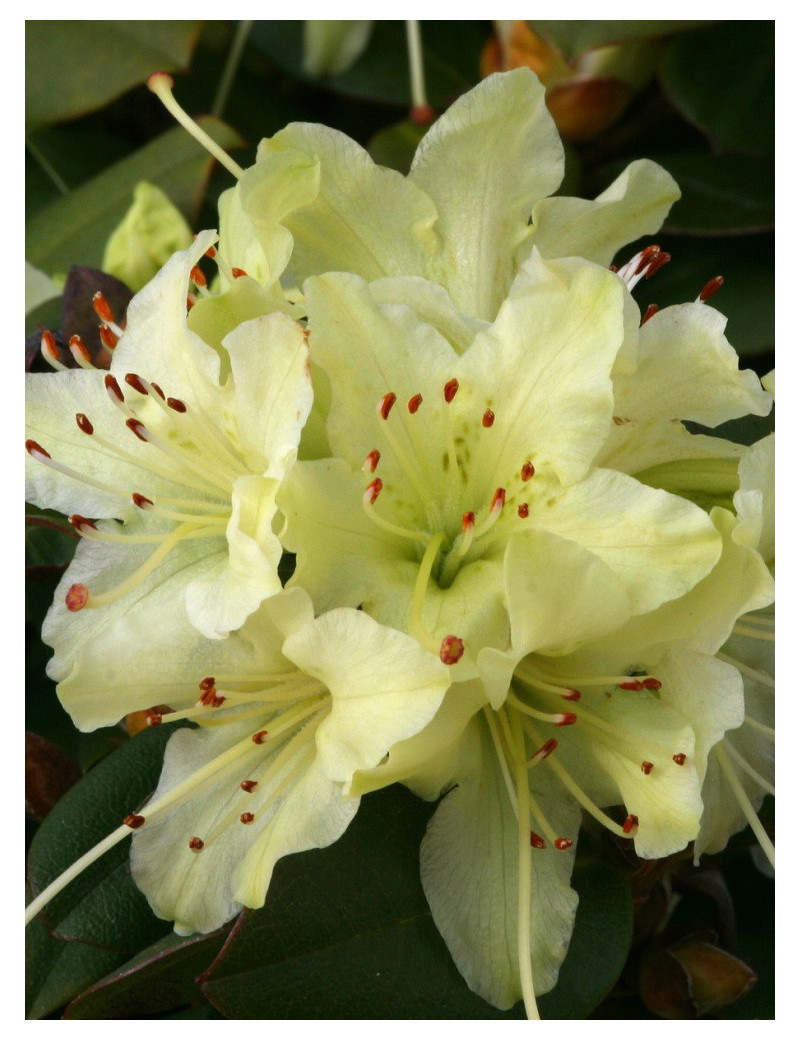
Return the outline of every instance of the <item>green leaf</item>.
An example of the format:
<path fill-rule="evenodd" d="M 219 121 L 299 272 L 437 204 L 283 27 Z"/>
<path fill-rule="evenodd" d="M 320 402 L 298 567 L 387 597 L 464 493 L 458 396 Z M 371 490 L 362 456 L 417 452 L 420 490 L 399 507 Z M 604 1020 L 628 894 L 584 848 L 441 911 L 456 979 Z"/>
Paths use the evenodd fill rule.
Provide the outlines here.
<path fill-rule="evenodd" d="M 63 516 L 53 511 L 39 510 L 26 505 L 25 548 L 25 563 L 26 569 L 34 567 L 53 567 L 64 568 L 71 561 L 79 540 L 73 528 Z"/>
<path fill-rule="evenodd" d="M 201 1002 L 203 1006 L 195 1008 L 196 1012 L 209 1011 L 198 1017 L 219 1017 L 206 1003 L 195 979 L 215 959 L 228 928 L 210 934 L 181 937 L 171 933 L 145 949 L 85 991 L 68 1007 L 64 1017 L 68 1019 L 125 1019 L 157 1014 L 162 1015 L 175 1009 Z"/>
<path fill-rule="evenodd" d="M 775 23 L 771 21 L 744 21 L 738 20 L 710 26 L 694 33 L 688 33 L 670 41 L 661 61 L 660 76 L 663 90 L 687 120 L 705 132 L 718 150 L 741 151 L 749 154 L 766 155 L 774 152 L 774 43 Z"/>
<path fill-rule="evenodd" d="M 666 168 L 679 183 L 683 195 L 669 214 L 665 227 L 668 232 L 694 234 L 727 234 L 771 230 L 774 225 L 774 164 L 768 160 L 742 155 L 715 156 L 694 152 L 652 155 L 653 160 Z"/>
<path fill-rule="evenodd" d="M 351 68 L 341 74 L 318 79 L 307 75 L 302 66 L 302 22 L 273 21 L 256 23 L 251 34 L 251 41 L 281 66 L 300 78 L 311 79 L 332 90 L 372 100 L 410 107 L 411 100 L 405 24 L 400 21 L 375 21 L 374 30 L 367 48 Z M 424 21 L 421 26 L 426 85 L 430 103 L 440 110 L 476 82 L 478 77 L 478 56 L 487 36 L 483 23 L 467 21 Z"/>
<path fill-rule="evenodd" d="M 100 267 L 107 238 L 123 218 L 131 203 L 133 190 L 138 182 L 146 179 L 160 187 L 191 222 L 194 209 L 200 205 L 205 180 L 211 168 L 212 160 L 201 146 L 182 128 L 176 127 L 147 144 L 132 155 L 43 209 L 30 222 L 26 230 L 26 253 L 28 261 L 48 273 L 65 272 L 71 264 Z M 231 148 L 240 143 L 238 135 L 223 123 L 209 116 L 197 121 L 223 148 Z"/>
<path fill-rule="evenodd" d="M 644 39 L 657 38 L 689 30 L 708 23 L 693 21 L 643 21 L 556 21 L 534 20 L 526 22 L 532 31 L 558 47 L 568 60 L 583 52 L 594 48 Z"/>
<path fill-rule="evenodd" d="M 27 927 L 25 948 L 26 1018 L 37 1019 L 48 1015 L 65 1004 L 88 986 L 124 960 L 124 954 L 115 951 L 57 939 L 51 936 L 41 919 L 37 918 Z"/>
<path fill-rule="evenodd" d="M 394 169 L 406 175 L 409 170 L 417 147 L 427 128 L 418 125 L 408 120 L 404 120 L 380 131 L 372 137 L 367 148 L 373 160 L 380 165 Z"/>
<path fill-rule="evenodd" d="M 120 825 L 127 814 L 134 812 L 155 787 L 162 763 L 164 746 L 174 728 L 168 725 L 144 732 L 126 743 L 104 759 L 70 790 L 47 817 L 36 834 L 29 853 L 28 874 L 32 892 L 37 895 L 69 866 Z M 130 954 L 151 943 L 169 929 L 169 925 L 155 918 L 146 901 L 131 880 L 127 869 L 128 843 L 125 839 L 80 875 L 43 910 L 43 917 L 50 930 L 60 938 L 74 940 Z"/>
<path fill-rule="evenodd" d="M 201 979 L 206 996 L 227 1018 L 465 1018 L 521 1019 L 520 1006 L 504 1013 L 488 1005 L 466 987 L 432 921 L 419 880 L 419 844 L 432 808 L 397 786 L 365 797 L 355 821 L 335 845 L 279 861 L 263 911 L 243 913 L 215 964 Z"/>
<path fill-rule="evenodd" d="M 26 131 L 39 126 L 72 118 L 102 106 L 128 89 L 142 82 L 154 71 L 179 69 L 187 66 L 201 25 L 198 21 L 112 21 L 99 19 L 87 21 L 26 21 L 25 60 L 29 74 L 26 79 Z"/>
<path fill-rule="evenodd" d="M 573 876 L 573 887 L 578 891 L 580 899 L 575 927 L 566 960 L 562 966 L 556 988 L 537 1000 L 542 1019 L 584 1019 L 606 996 L 621 974 L 629 954 L 633 928 L 633 902 L 628 884 L 621 874 L 606 862 L 578 857 Z"/>

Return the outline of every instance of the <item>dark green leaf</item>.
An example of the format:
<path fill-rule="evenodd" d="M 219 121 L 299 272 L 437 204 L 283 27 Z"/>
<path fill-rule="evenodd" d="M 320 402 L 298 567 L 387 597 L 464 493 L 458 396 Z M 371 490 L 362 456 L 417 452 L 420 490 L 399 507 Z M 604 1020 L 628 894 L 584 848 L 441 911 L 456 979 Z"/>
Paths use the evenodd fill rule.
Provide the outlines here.
<path fill-rule="evenodd" d="M 584 51 L 598 47 L 644 39 L 657 38 L 692 29 L 708 23 L 693 21 L 634 21 L 556 21 L 534 20 L 527 23 L 534 32 L 555 45 L 570 59 Z"/>
<path fill-rule="evenodd" d="M 78 537 L 74 530 L 64 517 L 51 511 L 36 510 L 32 507 L 26 507 L 25 548 L 25 568 L 40 567 L 53 567 L 64 568 L 71 560 L 78 543 Z"/>
<path fill-rule="evenodd" d="M 100 978 L 123 960 L 125 955 L 115 951 L 57 939 L 51 936 L 41 919 L 37 918 L 27 928 L 25 949 L 26 1018 L 41 1018 L 60 1008 L 89 985 Z"/>
<path fill-rule="evenodd" d="M 120 825 L 126 815 L 134 811 L 155 787 L 162 763 L 164 746 L 172 731 L 171 725 L 144 732 L 127 742 L 92 769 L 59 803 L 42 824 L 31 846 L 28 863 L 29 884 L 36 895 L 74 862 Z M 61 938 L 78 940 L 129 954 L 154 941 L 168 930 L 169 925 L 155 918 L 144 898 L 132 882 L 127 869 L 128 841 L 124 840 L 85 871 L 43 910 L 44 922 Z"/>
<path fill-rule="evenodd" d="M 701 153 L 658 154 L 651 157 L 667 169 L 679 183 L 683 195 L 670 212 L 665 228 L 667 232 L 695 234 L 727 234 L 771 230 L 774 225 L 774 165 L 769 161 L 742 155 L 713 156 Z"/>
<path fill-rule="evenodd" d="M 685 118 L 708 134 L 717 149 L 764 155 L 774 152 L 774 21 L 737 21 L 708 26 L 697 32 L 684 34 L 670 42 L 662 58 L 660 76 L 663 89 Z"/>
<path fill-rule="evenodd" d="M 110 1019 L 135 1018 L 145 1015 L 161 1014 L 204 1000 L 195 978 L 214 960 L 228 928 L 210 934 L 181 937 L 171 933 L 147 948 L 80 995 L 67 1009 L 65 1019 Z M 205 1006 L 209 1014 L 199 1017 L 218 1017 L 217 1013 Z"/>
<path fill-rule="evenodd" d="M 26 254 L 31 263 L 47 273 L 65 272 L 73 264 L 100 267 L 106 241 L 131 204 L 133 188 L 140 180 L 147 180 L 162 188 L 189 220 L 199 204 L 212 161 L 203 148 L 182 128 L 176 127 L 155 139 L 128 158 L 116 164 L 97 177 L 40 211 L 28 225 L 26 237 Z M 211 118 L 201 118 L 198 123 L 223 147 L 230 148 L 239 144 L 238 135 L 223 123 Z"/>
<path fill-rule="evenodd" d="M 373 160 L 379 164 L 397 170 L 405 175 L 409 170 L 417 147 L 425 132 L 426 128 L 413 123 L 409 120 L 404 120 L 380 131 L 369 141 L 368 150 Z"/>
<path fill-rule="evenodd" d="M 507 1012 L 497 1011 L 470 991 L 463 981 L 431 919 L 419 879 L 418 847 L 432 809 L 399 787 L 366 796 L 354 823 L 336 845 L 279 861 L 264 910 L 243 914 L 215 964 L 202 980 L 204 992 L 218 1009 L 228 1018 L 521 1018 L 519 1007 Z"/>
<path fill-rule="evenodd" d="M 190 21 L 112 21 L 99 19 L 87 21 L 69 20 L 49 21 L 35 20 L 26 22 L 25 60 L 29 74 L 26 79 L 26 129 L 68 119 L 99 107 L 145 79 L 154 71 L 179 69 L 188 64 L 201 23 Z"/>
<path fill-rule="evenodd" d="M 584 1019 L 605 997 L 619 978 L 629 953 L 633 927 L 633 904 L 628 884 L 619 872 L 606 863 L 590 859 L 584 860 L 578 857 L 572 882 L 580 897 L 577 918 L 567 957 L 561 969 L 556 988 L 538 999 L 542 1019 Z"/>
<path fill-rule="evenodd" d="M 367 49 L 350 69 L 338 75 L 316 80 L 332 90 L 376 101 L 410 107 L 410 85 L 405 24 L 400 21 L 377 21 Z M 440 110 L 478 80 L 478 55 L 487 35 L 483 23 L 466 21 L 422 22 L 421 28 L 427 89 L 430 103 Z M 310 79 L 302 67 L 302 22 L 269 21 L 255 24 L 251 39 L 279 65 L 301 78 Z"/>

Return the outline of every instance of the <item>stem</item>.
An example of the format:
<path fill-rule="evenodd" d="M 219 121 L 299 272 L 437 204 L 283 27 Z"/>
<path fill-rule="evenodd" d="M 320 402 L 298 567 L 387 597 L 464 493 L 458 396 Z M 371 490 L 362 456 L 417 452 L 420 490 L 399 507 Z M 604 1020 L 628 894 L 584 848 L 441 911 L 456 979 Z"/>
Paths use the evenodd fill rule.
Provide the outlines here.
<path fill-rule="evenodd" d="M 220 118 L 227 103 L 231 87 L 240 63 L 241 57 L 247 38 L 254 23 L 252 20 L 243 20 L 239 22 L 217 90 L 211 110 L 211 115 Z"/>

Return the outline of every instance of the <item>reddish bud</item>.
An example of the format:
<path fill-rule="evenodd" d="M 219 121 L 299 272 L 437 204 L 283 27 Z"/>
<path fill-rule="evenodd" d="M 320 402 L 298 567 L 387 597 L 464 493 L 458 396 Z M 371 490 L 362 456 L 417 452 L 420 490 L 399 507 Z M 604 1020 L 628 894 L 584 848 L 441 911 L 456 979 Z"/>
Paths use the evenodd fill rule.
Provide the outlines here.
<path fill-rule="evenodd" d="M 240 822 L 243 824 L 248 824 L 252 823 L 255 818 L 253 812 L 245 812 L 240 815 Z"/>
<path fill-rule="evenodd" d="M 263 744 L 266 739 L 268 735 L 268 731 L 262 730 L 254 734 L 251 739 L 255 744 L 259 745 Z"/>
<path fill-rule="evenodd" d="M 566 850 L 572 847 L 573 843 L 570 839 L 563 837 L 559 837 L 553 843 L 556 849 L 560 851 Z"/>
<path fill-rule="evenodd" d="M 526 502 L 518 506 L 517 512 L 519 517 L 524 519 L 529 516 L 529 506 Z"/>

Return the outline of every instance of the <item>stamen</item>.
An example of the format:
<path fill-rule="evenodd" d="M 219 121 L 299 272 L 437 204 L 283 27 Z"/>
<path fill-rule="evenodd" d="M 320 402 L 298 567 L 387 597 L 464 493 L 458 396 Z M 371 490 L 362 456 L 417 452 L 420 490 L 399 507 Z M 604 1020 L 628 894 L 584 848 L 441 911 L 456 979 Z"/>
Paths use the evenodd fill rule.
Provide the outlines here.
<path fill-rule="evenodd" d="M 53 334 L 46 329 L 42 334 L 40 351 L 43 357 L 51 367 L 58 371 L 67 371 L 69 368 L 60 361 L 60 354 Z"/>
<path fill-rule="evenodd" d="M 259 745 L 264 743 L 268 736 L 268 730 L 262 730 L 252 735 L 252 739 L 253 743 Z"/>
<path fill-rule="evenodd" d="M 205 844 L 201 838 L 194 836 L 188 841 L 188 846 L 192 851 L 197 852 L 201 851 L 204 847 Z"/>
<path fill-rule="evenodd" d="M 145 821 L 145 817 L 137 814 L 132 814 L 125 817 L 123 823 L 131 829 L 137 829 L 144 825 Z"/>
<path fill-rule="evenodd" d="M 374 473 L 380 460 L 380 452 L 376 449 L 369 452 L 362 467 L 362 470 L 367 473 Z"/>
<path fill-rule="evenodd" d="M 650 774 L 654 768 L 654 764 L 649 761 L 642 761 L 641 766 L 642 772 L 646 775 Z"/>
<path fill-rule="evenodd" d="M 523 465 L 521 471 L 521 478 L 523 482 L 529 481 L 535 474 L 535 468 L 533 464 L 529 459 Z"/>
<path fill-rule="evenodd" d="M 677 765 L 682 766 L 685 764 L 687 758 L 686 754 L 681 752 L 682 753 L 677 753 L 672 756 L 672 759 Z"/>
<path fill-rule="evenodd" d="M 75 417 L 77 425 L 81 431 L 88 435 L 92 435 L 94 432 L 94 427 L 86 415 L 82 413 L 77 413 Z"/>
<path fill-rule="evenodd" d="M 709 281 L 700 292 L 695 302 L 704 302 L 716 293 L 720 288 L 724 282 L 724 276 L 716 276 Z"/>
<path fill-rule="evenodd" d="M 517 512 L 519 517 L 523 519 L 527 518 L 529 515 L 529 507 L 527 503 L 524 503 L 518 506 Z"/>
<path fill-rule="evenodd" d="M 530 844 L 532 848 L 541 849 L 545 849 L 547 846 L 543 838 L 535 832 L 531 830 L 530 833 Z"/>
<path fill-rule="evenodd" d="M 410 398 L 407 405 L 409 413 L 416 414 L 423 400 L 422 394 L 418 393 Z"/>
<path fill-rule="evenodd" d="M 101 291 L 97 291 L 93 296 L 92 301 L 95 312 L 102 323 L 101 329 L 106 328 L 112 333 L 116 341 L 122 336 L 123 330 L 116 321 L 114 314 L 107 300 Z"/>
<path fill-rule="evenodd" d="M 245 780 L 240 783 L 240 788 L 247 793 L 251 793 L 258 785 L 258 781 L 252 780 Z"/>
<path fill-rule="evenodd" d="M 559 837 L 553 843 L 556 849 L 560 851 L 566 850 L 572 847 L 573 843 L 571 840 L 565 837 Z"/>
<path fill-rule="evenodd" d="M 89 599 L 89 589 L 85 584 L 75 583 L 69 589 L 65 597 L 65 602 L 68 610 L 72 612 L 78 612 L 86 607 Z"/>
<path fill-rule="evenodd" d="M 532 768 L 549 757 L 558 745 L 558 741 L 554 738 L 550 738 L 532 755 L 527 759 L 527 767 Z"/>
<path fill-rule="evenodd" d="M 444 400 L 449 404 L 453 401 L 459 388 L 459 384 L 457 379 L 453 378 L 446 383 L 443 389 Z"/>
<path fill-rule="evenodd" d="M 104 384 L 111 400 L 114 404 L 124 403 L 125 399 L 117 381 L 113 375 L 109 373 L 104 378 Z"/>
<path fill-rule="evenodd" d="M 94 366 L 92 362 L 91 355 L 88 349 L 80 337 L 76 334 L 70 337 L 68 345 L 71 353 L 73 357 L 80 367 L 86 370 L 93 370 Z"/>
<path fill-rule="evenodd" d="M 651 303 L 647 307 L 643 315 L 640 323 L 642 326 L 654 316 L 658 312 L 659 308 L 657 304 Z"/>
<path fill-rule="evenodd" d="M 240 815 L 240 822 L 246 825 L 252 823 L 255 818 L 254 814 L 251 812 L 245 812 Z"/>
<path fill-rule="evenodd" d="M 639 822 L 638 817 L 633 814 L 628 814 L 622 827 L 622 830 L 625 835 L 629 835 L 635 828 L 638 828 Z"/>
<path fill-rule="evenodd" d="M 492 410 L 487 408 L 484 413 L 482 417 L 482 424 L 484 428 L 490 428 L 494 423 L 495 419 L 495 415 Z"/>
<path fill-rule="evenodd" d="M 248 277 L 247 272 L 243 269 L 236 267 L 232 267 L 231 270 L 234 279 L 238 279 L 244 277 Z"/>
<path fill-rule="evenodd" d="M 758 842 L 773 868 L 775 867 L 775 851 L 774 846 L 768 835 L 733 768 L 724 745 L 727 742 L 723 741 L 715 745 L 712 750 L 716 757 L 723 773 L 730 786 L 736 800 L 755 835 Z"/>
<path fill-rule="evenodd" d="M 733 758 L 737 765 L 768 794 L 775 796 L 775 786 L 758 772 L 736 749 L 726 738 L 724 741 L 726 751 L 729 756 Z"/>
<path fill-rule="evenodd" d="M 182 126 L 235 177 L 239 179 L 244 173 L 243 169 L 204 131 L 196 124 L 178 104 L 171 92 L 175 82 L 169 74 L 162 72 L 158 72 L 151 75 L 147 81 L 147 86 L 159 99 L 176 120 Z"/>
<path fill-rule="evenodd" d="M 396 394 L 389 392 L 380 400 L 378 407 L 378 413 L 383 420 L 387 420 L 390 413 L 397 399 Z"/>

